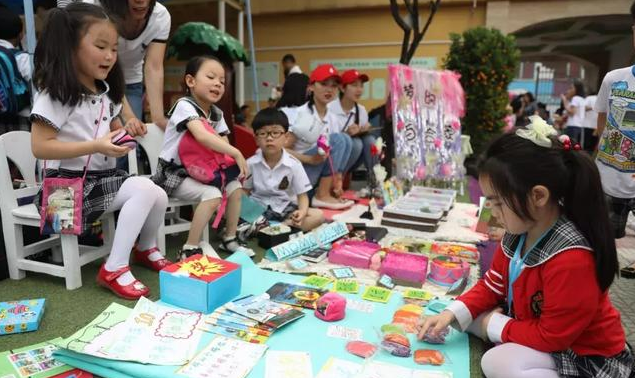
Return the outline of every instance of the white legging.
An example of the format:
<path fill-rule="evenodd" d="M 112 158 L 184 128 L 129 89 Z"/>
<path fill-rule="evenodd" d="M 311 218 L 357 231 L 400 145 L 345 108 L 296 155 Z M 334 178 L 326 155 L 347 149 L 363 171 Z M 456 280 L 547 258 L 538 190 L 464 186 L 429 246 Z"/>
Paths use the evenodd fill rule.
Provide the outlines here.
<path fill-rule="evenodd" d="M 487 378 L 559 378 L 555 363 L 551 355 L 516 343 L 504 343 L 487 351 L 482 358 L 481 365 L 483 372 Z M 486 325 L 483 320 L 490 313 L 486 312 L 475 319 L 466 330 L 483 340 L 487 336 Z"/>
<path fill-rule="evenodd" d="M 138 250 L 146 250 L 157 245 L 158 230 L 164 219 L 168 201 L 165 191 L 147 178 L 134 176 L 126 179 L 120 188 L 112 204 L 105 213 L 110 213 L 120 209 L 111 252 L 106 262 L 106 269 L 111 272 L 128 265 L 130 254 L 138 235 L 139 239 Z"/>

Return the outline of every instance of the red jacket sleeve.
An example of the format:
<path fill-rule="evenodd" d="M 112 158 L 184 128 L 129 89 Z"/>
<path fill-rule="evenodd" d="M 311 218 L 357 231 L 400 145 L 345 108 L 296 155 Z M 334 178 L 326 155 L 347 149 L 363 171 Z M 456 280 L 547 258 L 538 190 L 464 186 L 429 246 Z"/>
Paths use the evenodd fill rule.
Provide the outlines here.
<path fill-rule="evenodd" d="M 499 304 L 505 301 L 507 297 L 507 275 L 509 260 L 504 254 L 500 245 L 494 255 L 491 267 L 477 283 L 474 287 L 456 299 L 463 302 L 469 310 L 473 320 L 485 311 L 491 310 Z"/>
<path fill-rule="evenodd" d="M 589 325 L 595 316 L 601 294 L 596 278 L 594 256 L 588 251 L 580 249 L 561 253 L 543 264 L 542 268 L 543 292 L 544 299 L 540 317 L 521 321 L 513 319 L 507 322 L 502 333 L 502 342 L 514 342 L 544 352 L 562 351 L 568 349 L 572 344 Z"/>

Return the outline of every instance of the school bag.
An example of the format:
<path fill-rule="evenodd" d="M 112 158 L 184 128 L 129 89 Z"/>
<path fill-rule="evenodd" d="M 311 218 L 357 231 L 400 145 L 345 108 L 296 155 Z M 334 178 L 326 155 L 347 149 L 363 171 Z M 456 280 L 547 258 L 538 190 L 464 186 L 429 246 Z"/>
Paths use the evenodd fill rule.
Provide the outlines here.
<path fill-rule="evenodd" d="M 181 163 L 188 173 L 189 176 L 202 183 L 212 185 L 220 188 L 222 195 L 222 200 L 212 227 L 217 228 L 224 213 L 227 201 L 225 190 L 226 183 L 236 179 L 240 173 L 235 161 L 231 156 L 209 149 L 198 142 L 189 130 L 186 130 L 184 135 L 179 142 L 178 152 Z M 206 118 L 204 113 L 194 101 L 188 98 L 184 98 L 180 100 L 189 101 L 196 109 L 205 128 L 212 134 L 216 134 L 215 129 Z M 215 117 L 214 122 L 219 122 L 223 115 L 213 112 L 211 116 Z"/>
<path fill-rule="evenodd" d="M 18 68 L 16 57 L 18 54 L 25 53 L 17 49 L 9 49 L 4 47 L 0 47 L 0 115 L 17 115 L 23 109 L 30 105 L 30 96 L 27 82 L 23 77 Z"/>

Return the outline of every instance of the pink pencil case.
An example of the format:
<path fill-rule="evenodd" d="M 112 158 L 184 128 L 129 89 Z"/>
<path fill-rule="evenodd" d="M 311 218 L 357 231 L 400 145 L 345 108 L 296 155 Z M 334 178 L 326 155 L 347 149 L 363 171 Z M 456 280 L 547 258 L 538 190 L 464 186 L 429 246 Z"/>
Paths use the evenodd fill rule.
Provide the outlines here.
<path fill-rule="evenodd" d="M 380 244 L 363 241 L 346 240 L 333 245 L 328 257 L 330 263 L 343 265 L 367 269 L 369 269 L 371 257 L 380 250 Z"/>

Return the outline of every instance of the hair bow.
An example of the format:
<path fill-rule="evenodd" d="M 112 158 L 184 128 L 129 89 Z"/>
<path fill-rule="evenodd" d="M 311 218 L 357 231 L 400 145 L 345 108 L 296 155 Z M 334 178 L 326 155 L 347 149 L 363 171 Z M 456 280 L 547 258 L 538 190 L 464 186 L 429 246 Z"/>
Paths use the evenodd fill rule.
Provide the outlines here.
<path fill-rule="evenodd" d="M 529 117 L 531 123 L 524 129 L 518 129 L 515 134 L 520 137 L 531 141 L 537 145 L 548 148 L 552 147 L 552 141 L 550 137 L 551 136 L 557 135 L 557 131 L 539 116 L 535 115 Z"/>

